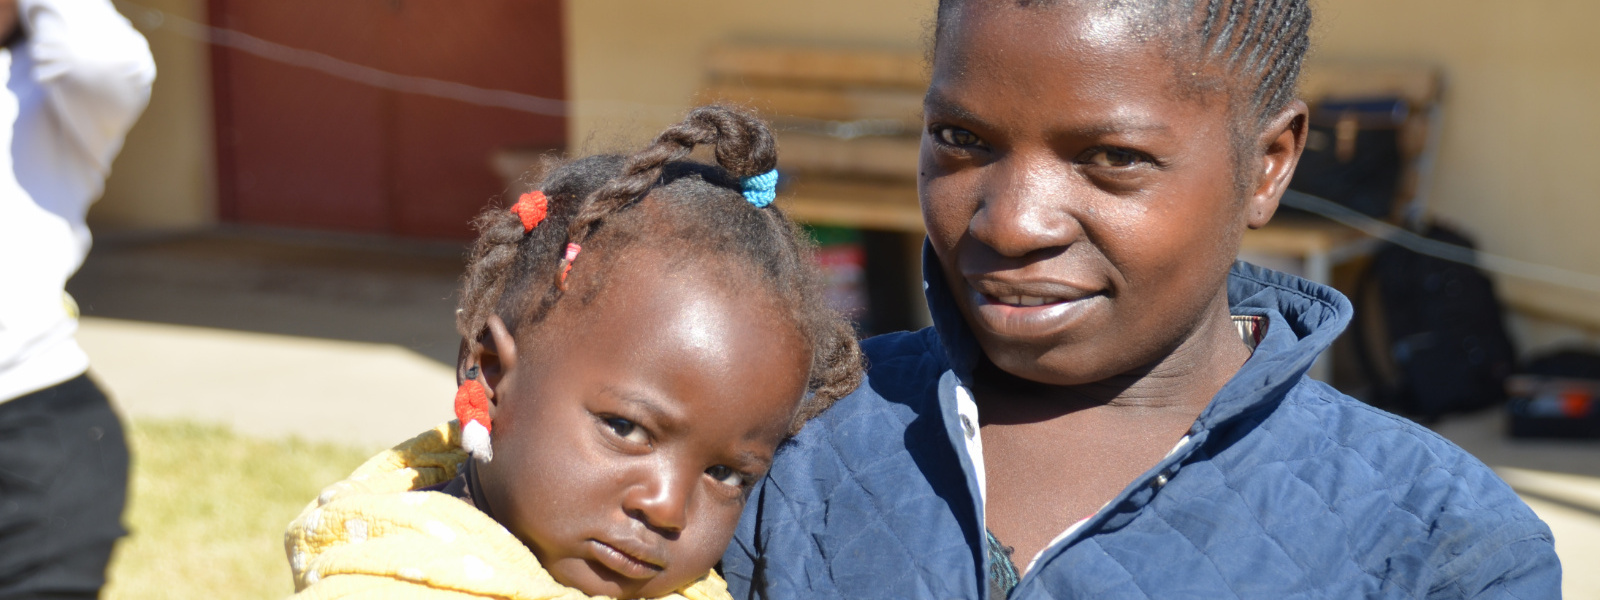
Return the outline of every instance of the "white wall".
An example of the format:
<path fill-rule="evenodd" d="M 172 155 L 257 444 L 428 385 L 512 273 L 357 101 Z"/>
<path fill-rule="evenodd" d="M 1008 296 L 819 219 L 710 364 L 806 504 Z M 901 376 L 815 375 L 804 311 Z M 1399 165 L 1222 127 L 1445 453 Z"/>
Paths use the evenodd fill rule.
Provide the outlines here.
<path fill-rule="evenodd" d="M 1323 0 L 1317 3 L 1316 52 L 1324 58 L 1425 60 L 1443 66 L 1449 78 L 1444 129 L 1432 204 L 1435 214 L 1465 227 L 1488 252 L 1600 275 L 1600 144 L 1600 42 L 1593 25 L 1600 22 L 1600 3 L 1593 0 Z M 1519 310 L 1546 320 L 1566 320 L 1600 329 L 1600 295 L 1581 293 L 1499 277 L 1503 294 Z"/>
<path fill-rule="evenodd" d="M 211 81 L 209 69 L 209 48 L 204 43 L 172 33 L 168 28 L 145 32 L 159 70 L 148 109 L 130 133 L 107 182 L 105 196 L 90 209 L 89 220 L 93 231 L 191 229 L 214 223 L 216 207 Z M 204 0 L 139 0 L 142 5 L 196 21 L 205 22 Z"/>

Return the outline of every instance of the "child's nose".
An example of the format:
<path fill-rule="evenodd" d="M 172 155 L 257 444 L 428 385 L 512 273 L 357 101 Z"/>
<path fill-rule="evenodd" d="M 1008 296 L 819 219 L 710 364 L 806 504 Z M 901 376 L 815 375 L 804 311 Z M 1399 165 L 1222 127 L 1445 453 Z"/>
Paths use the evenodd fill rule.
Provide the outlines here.
<path fill-rule="evenodd" d="M 1069 246 L 1082 235 L 1082 227 L 1072 211 L 1074 191 L 1069 174 L 1049 160 L 1032 161 L 1022 156 L 1012 155 L 992 164 L 983 182 L 981 191 L 983 200 L 968 225 L 968 234 L 1004 256 L 1018 258 L 1039 250 Z"/>
<path fill-rule="evenodd" d="M 690 499 L 700 474 L 680 472 L 684 469 L 674 469 L 668 466 L 661 466 L 644 473 L 639 481 L 630 488 L 624 499 L 624 509 L 630 516 L 643 522 L 652 529 L 670 537 L 674 536 L 686 526 Z"/>

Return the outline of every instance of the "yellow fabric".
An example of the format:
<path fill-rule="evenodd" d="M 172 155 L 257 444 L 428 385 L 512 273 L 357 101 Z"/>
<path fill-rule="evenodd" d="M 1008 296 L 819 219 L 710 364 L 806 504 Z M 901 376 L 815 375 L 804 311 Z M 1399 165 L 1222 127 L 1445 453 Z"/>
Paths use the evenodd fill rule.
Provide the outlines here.
<path fill-rule="evenodd" d="M 296 599 L 425 599 L 430 600 L 496 598 L 515 600 L 587 600 L 592 597 L 555 582 L 527 547 L 497 522 L 460 499 L 441 493 L 410 491 L 450 481 L 468 456 L 459 448 L 459 426 L 452 420 L 368 460 L 346 480 L 326 488 L 287 528 L 285 543 L 297 589 Z M 732 600 L 723 581 L 714 571 L 666 598 L 673 600 Z"/>

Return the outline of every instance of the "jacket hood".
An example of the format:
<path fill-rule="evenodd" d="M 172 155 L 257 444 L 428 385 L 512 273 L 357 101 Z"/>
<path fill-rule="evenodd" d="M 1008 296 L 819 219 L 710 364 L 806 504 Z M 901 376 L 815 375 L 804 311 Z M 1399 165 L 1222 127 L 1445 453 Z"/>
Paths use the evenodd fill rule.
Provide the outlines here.
<path fill-rule="evenodd" d="M 1231 314 L 1266 318 L 1268 327 L 1254 354 L 1203 411 L 1191 433 L 1197 433 L 1255 411 L 1271 407 L 1293 387 L 1350 322 L 1353 312 L 1350 302 L 1333 288 L 1236 260 L 1227 281 Z M 967 385 L 971 384 L 971 374 L 984 355 L 955 301 L 929 242 L 924 242 L 922 264 L 925 296 L 950 369 Z"/>

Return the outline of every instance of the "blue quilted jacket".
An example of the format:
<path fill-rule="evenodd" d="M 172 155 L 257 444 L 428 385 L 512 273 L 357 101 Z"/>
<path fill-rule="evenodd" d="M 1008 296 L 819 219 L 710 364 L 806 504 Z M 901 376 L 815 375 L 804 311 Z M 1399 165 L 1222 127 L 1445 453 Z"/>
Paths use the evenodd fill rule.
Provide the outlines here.
<path fill-rule="evenodd" d="M 1018 598 L 1559 598 L 1560 570 L 1549 528 L 1485 465 L 1425 428 L 1356 401 L 1304 374 L 1346 325 L 1353 309 L 1336 290 L 1239 262 L 1230 276 L 1229 292 L 1234 314 L 1264 316 L 1270 324 L 1252 356 L 1200 415 L 1187 443 L 1135 481 L 1077 531 L 1045 550 L 1009 595 Z M 923 267 L 935 328 L 875 337 L 864 343 L 871 370 L 860 388 L 814 421 L 780 451 L 770 475 L 754 491 L 722 566 L 735 598 L 985 598 L 990 596 L 980 493 L 956 414 L 955 389 L 966 384 L 981 351 L 950 298 L 938 269 Z"/>

